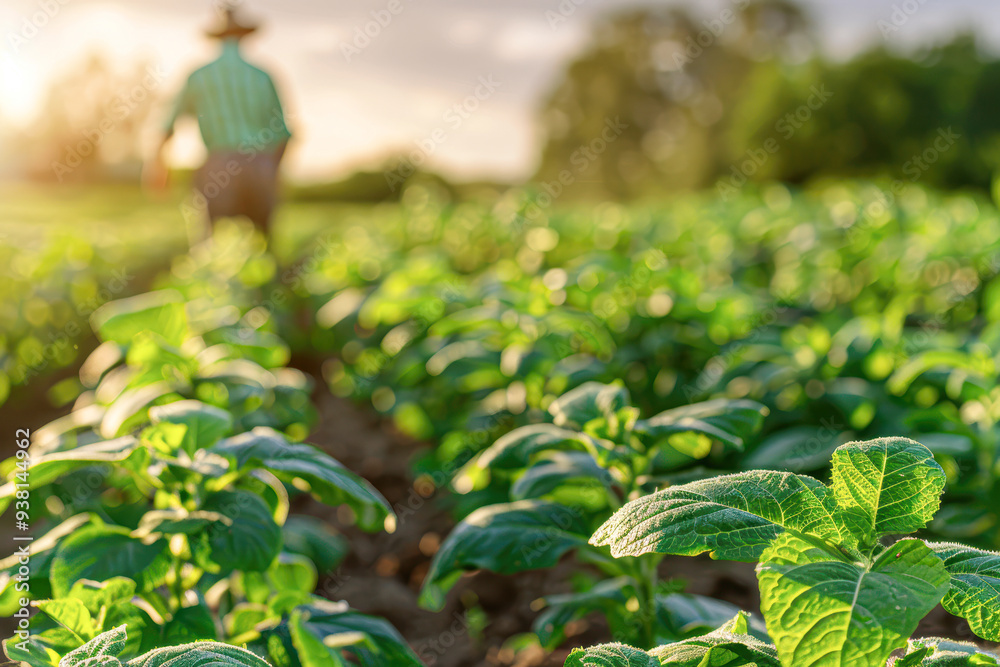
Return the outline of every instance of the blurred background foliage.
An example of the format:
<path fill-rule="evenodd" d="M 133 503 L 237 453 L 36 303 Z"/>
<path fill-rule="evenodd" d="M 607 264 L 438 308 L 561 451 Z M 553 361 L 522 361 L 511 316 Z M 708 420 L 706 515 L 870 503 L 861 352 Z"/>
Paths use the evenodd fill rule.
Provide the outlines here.
<path fill-rule="evenodd" d="M 568 66 L 565 74 L 543 106 L 540 120 L 545 140 L 537 181 L 554 182 L 568 169 L 566 194 L 626 199 L 743 181 L 805 182 L 818 176 L 883 177 L 922 182 L 930 186 L 988 188 L 1000 156 L 1000 63 L 980 50 L 973 34 L 960 34 L 948 43 L 905 54 L 877 46 L 845 62 L 833 61 L 814 51 L 816 25 L 798 5 L 784 0 L 763 0 L 702 20 L 685 8 L 642 9 L 610 15 L 596 26 L 591 46 Z M 609 120 L 624 126 L 619 137 L 606 142 L 595 141 Z"/>
<path fill-rule="evenodd" d="M 63 75 L 52 82 L 45 96 L 45 112 L 29 127 L 0 138 L 8 155 L 0 155 L 6 162 L 17 161 L 23 174 L 33 181 L 53 180 L 63 183 L 106 181 L 139 181 L 143 156 L 143 138 L 153 120 L 153 113 L 161 96 L 154 85 L 160 76 L 149 62 L 141 61 L 124 70 L 116 68 L 105 55 L 94 53 L 86 60 L 69 63 Z"/>
<path fill-rule="evenodd" d="M 557 77 L 549 94 L 538 102 L 539 163 L 532 179 L 564 197 L 626 200 L 728 184 L 739 188 L 745 181 L 801 184 L 823 176 L 901 179 L 933 187 L 989 189 L 1000 158 L 1000 60 L 981 47 L 972 31 L 904 52 L 883 41 L 847 59 L 832 59 L 818 47 L 823 27 L 806 8 L 791 0 L 730 0 L 721 11 L 674 4 L 606 12 L 594 21 L 590 40 Z M 144 140 L 165 97 L 147 83 L 153 69 L 145 61 L 126 71 L 118 71 L 97 54 L 68 66 L 64 76 L 51 83 L 42 120 L 29 129 L 4 136 L 4 161 L 20 163 L 17 172 L 33 180 L 138 182 Z M 396 202 L 402 189 L 385 177 L 407 157 L 382 154 L 336 181 L 291 185 L 289 197 L 306 201 Z M 106 118 L 115 120 L 115 129 L 80 156 L 83 164 L 64 174 L 52 167 Z M 433 174 L 433 165 L 422 165 L 407 176 L 435 179 L 458 199 L 509 183 L 452 184 Z"/>

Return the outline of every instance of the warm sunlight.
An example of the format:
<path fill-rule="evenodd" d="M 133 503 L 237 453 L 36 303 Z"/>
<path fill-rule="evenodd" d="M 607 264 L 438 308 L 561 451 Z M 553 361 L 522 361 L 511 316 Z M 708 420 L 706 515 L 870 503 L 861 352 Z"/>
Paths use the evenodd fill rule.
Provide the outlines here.
<path fill-rule="evenodd" d="M 440 129 L 447 131 L 447 140 L 439 142 L 430 161 L 440 170 L 461 177 L 524 178 L 538 166 L 538 136 L 534 123 L 538 102 L 558 76 L 560 63 L 582 48 L 592 17 L 615 6 L 614 0 L 564 1 L 550 8 L 531 2 L 512 3 L 504 12 L 487 4 L 452 4 L 443 0 L 405 1 L 403 14 L 383 27 L 374 21 L 385 1 L 333 4 L 315 0 L 246 2 L 248 12 L 263 22 L 263 30 L 246 45 L 249 56 L 275 70 L 289 107 L 313 141 L 294 147 L 287 166 L 295 174 L 312 179 L 376 163 L 385 156 L 408 148 Z M 0 114 L 21 126 L 31 125 L 44 100 L 47 88 L 68 68 L 95 53 L 104 53 L 115 67 L 129 66 L 142 59 L 158 65 L 167 75 L 157 92 L 162 106 L 174 95 L 191 67 L 212 57 L 214 50 L 200 34 L 210 15 L 211 0 L 165 2 L 110 0 L 50 0 L 58 10 L 52 17 L 38 15 L 39 28 L 16 49 L 3 51 Z M 884 9 L 870 2 L 850 2 L 850 11 L 839 12 L 818 0 L 809 0 L 829 29 L 818 39 L 838 54 L 851 53 L 879 35 L 876 21 L 892 16 L 891 2 Z M 920 35 L 943 34 L 968 22 L 969 10 L 953 6 L 943 13 L 930 4 L 892 40 L 912 44 Z M 479 112 L 457 126 L 443 119 L 448 110 L 466 98 L 479 76 L 493 75 L 502 85 Z M 0 11 L 0 28 L 8 37 L 21 34 L 39 10 L 39 0 L 5 0 Z M 197 136 L 185 132 L 171 153 L 181 165 L 197 161 Z M 414 105 L 414 100 L 432 100 L 430 105 Z M 150 115 L 162 114 L 160 105 Z"/>
<path fill-rule="evenodd" d="M 18 126 L 26 126 L 39 113 L 45 88 L 44 81 L 35 67 L 23 61 L 18 62 L 18 57 L 10 51 L 2 51 L 0 55 L 0 106 L 1 120 L 5 119 Z"/>
<path fill-rule="evenodd" d="M 0 0 L 0 651 L 12 667 L 1000 667 L 1000 0 Z"/>

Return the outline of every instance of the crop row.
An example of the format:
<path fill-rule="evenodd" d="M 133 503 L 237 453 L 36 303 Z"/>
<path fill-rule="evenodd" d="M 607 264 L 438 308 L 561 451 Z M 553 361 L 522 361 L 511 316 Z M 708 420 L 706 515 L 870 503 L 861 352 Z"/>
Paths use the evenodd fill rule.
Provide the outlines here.
<path fill-rule="evenodd" d="M 345 539 L 319 520 L 290 514 L 291 499 L 306 492 L 327 505 L 349 507 L 359 527 L 370 532 L 394 527 L 394 515 L 384 498 L 368 483 L 316 447 L 302 442 L 317 417 L 310 401 L 310 379 L 286 365 L 290 351 L 267 320 L 250 326 L 236 293 L 216 293 L 218 285 L 239 284 L 248 290 L 261 275 L 245 257 L 233 265 L 221 245 L 189 258 L 190 279 L 175 279 L 175 286 L 103 305 L 91 318 L 101 344 L 86 360 L 81 371 L 82 392 L 69 415 L 20 440 L 16 456 L 4 462 L 0 506 L 31 527 L 49 526 L 24 551 L 4 560 L 0 609 L 20 623 L 17 635 L 4 642 L 7 657 L 37 667 L 74 664 L 82 659 L 143 664 L 224 662 L 259 667 L 262 655 L 272 666 L 338 665 L 348 658 L 366 665 L 416 665 L 420 662 L 391 625 L 316 594 L 319 577 L 335 568 L 347 552 Z M 204 640 L 248 647 L 252 654 L 209 643 L 166 652 L 156 650 Z M 28 619 L 28 603 L 38 611 Z"/>
<path fill-rule="evenodd" d="M 278 526 L 284 518 L 280 492 L 311 491 L 330 504 L 350 503 L 368 528 L 379 503 L 345 490 L 325 497 L 305 469 L 286 470 L 310 424 L 307 391 L 302 385 L 247 403 L 243 394 L 197 373 L 223 349 L 225 364 L 285 377 L 288 348 L 329 355 L 324 373 L 334 393 L 369 400 L 405 432 L 438 444 L 417 470 L 450 490 L 458 525 L 442 545 L 424 582 L 421 603 L 437 609 L 464 572 L 481 569 L 509 573 L 549 567 L 572 551 L 579 566 L 573 592 L 544 599 L 535 630 L 543 646 L 559 646 L 573 620 L 601 612 L 618 643 L 571 655 L 576 664 L 813 664 L 838 651 L 856 656 L 845 664 L 883 665 L 891 651 L 904 647 L 920 618 L 940 600 L 984 638 L 1000 639 L 989 589 L 1000 576 L 996 554 L 969 547 L 907 540 L 885 547 L 884 537 L 926 529 L 935 536 L 996 548 L 996 344 L 1000 220 L 990 204 L 964 197 L 946 198 L 915 188 L 893 203 L 877 187 L 833 185 L 804 196 L 776 186 L 726 205 L 691 197 L 664 208 L 614 207 L 552 213 L 530 196 L 512 195 L 492 206 L 440 207 L 426 191 L 409 192 L 402 208 L 378 209 L 281 273 L 258 243 L 224 235 L 176 262 L 170 284 L 178 295 L 158 304 L 118 304 L 139 327 L 108 334 L 105 309 L 94 320 L 105 343 L 84 367 L 85 392 L 71 420 L 38 433 L 30 454 L 33 466 L 49 455 L 60 478 L 73 460 L 91 475 L 95 462 L 116 470 L 78 500 L 67 477 L 53 491 L 47 513 L 121 526 L 130 541 L 149 542 L 138 514 L 123 511 L 125 499 L 146 498 L 150 511 L 213 512 L 165 537 L 173 562 L 161 579 L 156 559 L 148 587 L 167 602 L 151 641 L 170 643 L 196 638 L 165 634 L 175 611 L 204 606 L 220 639 L 248 644 L 277 664 L 337 663 L 340 647 L 330 624 L 304 635 L 315 575 L 293 601 L 251 598 L 244 572 L 270 571 L 291 555 L 267 552 L 218 578 L 209 536 L 231 516 L 203 503 L 216 492 L 256 494 Z M 657 573 L 662 556 L 704 553 L 757 563 L 767 628 L 725 603 L 684 593 Z M 227 460 L 219 480 L 180 478 L 162 493 L 140 472 L 182 454 Z M 413 658 L 398 637 L 387 630 L 351 644 L 355 659 L 385 665 Z M 923 639 L 908 645 L 907 664 L 934 664 L 950 651 L 969 664 L 993 659 L 971 648 Z M 192 409 L 185 431 L 201 431 L 203 419 L 190 400 L 230 415 L 205 442 L 188 443 L 162 414 Z M 88 459 L 86 450 L 123 436 L 134 441 L 118 459 Z M 230 632 L 235 612 L 251 608 L 243 634 Z M 204 600 L 181 599 L 180 590 L 204 590 Z M 798 473 L 833 474 L 830 486 Z M 238 454 L 240 437 L 262 456 Z M 285 394 L 297 396 L 298 412 L 287 409 Z M 281 384 L 257 375 L 263 388 Z M 176 328 L 185 335 L 159 343 Z M 62 633 L 65 616 L 48 630 Z"/>
<path fill-rule="evenodd" d="M 315 313 L 316 326 L 303 330 L 285 325 L 295 348 L 331 352 L 325 375 L 335 393 L 366 399 L 410 435 L 439 443 L 435 455 L 420 467 L 444 485 L 459 473 L 460 516 L 508 493 L 502 484 L 482 493 L 461 476 L 462 467 L 498 438 L 517 426 L 554 421 L 549 408 L 561 395 L 588 382 L 625 386 L 630 402 L 645 416 L 716 398 L 756 401 L 770 412 L 759 433 L 735 446 L 717 438 L 678 440 L 655 470 L 659 484 L 745 469 L 781 467 L 799 473 L 823 472 L 834 449 L 848 440 L 904 435 L 928 444 L 949 475 L 947 503 L 931 529 L 943 537 L 999 547 L 993 466 L 1000 453 L 997 440 L 1000 267 L 1000 218 L 991 203 L 962 196 L 947 197 L 915 188 L 892 202 L 875 186 L 835 184 L 801 196 L 777 187 L 722 205 L 712 200 L 683 199 L 668 208 L 603 206 L 593 210 L 547 212 L 530 198 L 510 198 L 490 207 L 436 207 L 430 199 L 374 215 L 303 258 L 285 285 Z"/>
<path fill-rule="evenodd" d="M 146 244 L 139 239 L 128 242 L 117 239 L 102 238 L 99 234 L 57 231 L 34 233 L 23 239 L 10 237 L 17 231 L 4 226 L 0 232 L 0 316 L 3 326 L 0 332 L 0 405 L 6 401 L 13 387 L 23 386 L 35 380 L 78 362 L 79 344 L 89 333 L 88 317 L 104 303 L 139 291 L 148 279 L 146 267 L 164 260 L 162 245 Z M 60 401 L 72 400 L 73 383 L 69 382 L 58 390 L 53 397 Z"/>
<path fill-rule="evenodd" d="M 614 207 L 583 213 L 533 217 L 531 199 L 485 210 L 437 210 L 426 201 L 397 220 L 350 231 L 333 250 L 304 260 L 308 271 L 297 286 L 313 294 L 320 332 L 312 331 L 310 345 L 338 350 L 326 373 L 334 392 L 368 398 L 408 433 L 441 441 L 434 458 L 421 469 L 457 492 L 460 521 L 435 558 L 420 599 L 436 609 L 463 571 L 487 569 L 505 573 L 549 567 L 571 550 L 581 566 L 575 593 L 545 599 L 535 629 L 545 646 L 558 646 L 569 623 L 590 613 L 603 613 L 616 640 L 648 648 L 696 634 L 733 616 L 727 605 L 687 595 L 657 580 L 655 560 L 610 559 L 586 540 L 625 501 L 660 489 L 750 468 L 826 474 L 831 456 L 850 439 L 906 435 L 928 444 L 948 481 L 948 503 L 929 529 L 939 536 L 996 547 L 995 475 L 996 323 L 998 220 L 990 205 L 962 198 L 943 200 L 916 189 L 896 206 L 886 206 L 876 190 L 845 192 L 838 187 L 798 199 L 779 189 L 721 211 L 712 203 L 652 212 Z M 994 629 L 979 627 L 979 635 L 998 640 Z M 916 625 L 899 633 L 904 643 Z"/>

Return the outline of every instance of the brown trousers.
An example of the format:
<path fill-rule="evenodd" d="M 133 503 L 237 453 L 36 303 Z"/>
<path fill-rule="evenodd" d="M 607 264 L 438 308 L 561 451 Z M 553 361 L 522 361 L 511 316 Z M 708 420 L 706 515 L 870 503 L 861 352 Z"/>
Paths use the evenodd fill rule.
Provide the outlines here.
<path fill-rule="evenodd" d="M 278 161 L 273 153 L 244 154 L 237 151 L 221 151 L 209 154 L 204 165 L 196 173 L 194 181 L 195 191 L 203 198 L 210 228 L 219 218 L 244 216 L 250 219 L 258 230 L 268 237 L 273 213 L 277 201 Z"/>

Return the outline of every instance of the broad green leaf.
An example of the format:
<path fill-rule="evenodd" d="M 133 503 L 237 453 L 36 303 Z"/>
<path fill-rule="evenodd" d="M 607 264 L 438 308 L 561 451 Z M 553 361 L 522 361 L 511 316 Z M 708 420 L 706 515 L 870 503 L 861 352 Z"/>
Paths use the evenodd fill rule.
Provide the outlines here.
<path fill-rule="evenodd" d="M 235 641 L 239 638 L 251 635 L 257 634 L 255 629 L 258 624 L 270 617 L 266 605 L 255 603 L 244 602 L 236 605 L 223 619 L 223 624 L 228 642 L 235 644 L 239 644 L 249 640 Z"/>
<path fill-rule="evenodd" d="M 785 429 L 767 436 L 744 458 L 742 465 L 748 469 L 783 470 L 799 473 L 804 473 L 828 467 L 833 452 L 843 441 L 839 434 L 825 427 L 802 426 Z"/>
<path fill-rule="evenodd" d="M 977 375 L 981 370 L 975 362 L 974 357 L 968 353 L 957 349 L 943 349 L 939 350 L 929 350 L 916 354 L 906 361 L 887 381 L 887 390 L 894 394 L 903 395 L 917 378 L 935 368 L 942 368 L 946 370 L 961 369 Z"/>
<path fill-rule="evenodd" d="M 155 622 L 147 611 L 131 600 L 122 600 L 101 608 L 103 619 L 103 628 L 114 627 L 125 624 L 128 636 L 126 648 L 122 655 L 128 657 L 137 655 L 156 647 L 161 639 L 161 625 Z"/>
<path fill-rule="evenodd" d="M 231 348 L 242 357 L 250 360 L 267 369 L 282 367 L 288 363 L 290 356 L 288 345 L 278 336 L 269 332 L 246 328 L 237 329 L 227 328 L 213 333 L 206 337 L 209 343 L 223 343 Z"/>
<path fill-rule="evenodd" d="M 650 654 L 656 658 L 657 665 L 675 667 L 781 667 L 775 647 L 746 634 L 732 632 L 731 629 L 741 625 L 741 618 L 737 617 L 720 628 L 706 635 L 676 642 L 651 650 Z"/>
<path fill-rule="evenodd" d="M 777 535 L 789 530 L 834 542 L 840 542 L 840 534 L 831 512 L 832 500 L 827 488 L 814 479 L 789 473 L 766 471 L 749 471 L 695 482 L 665 489 L 630 502 L 620 509 L 599 528 L 590 541 L 594 546 L 610 546 L 614 557 L 659 553 L 692 556 L 708 551 L 714 558 L 754 562 Z"/>
<path fill-rule="evenodd" d="M 337 648 L 327 646 L 321 638 L 317 636 L 304 626 L 302 619 L 303 613 L 299 611 L 293 611 L 288 621 L 288 627 L 291 640 L 296 652 L 296 656 L 303 667 L 347 667 L 343 656 Z M 340 640 L 338 647 L 359 643 L 364 640 L 364 636 L 356 633 L 347 633 L 329 636 L 335 640 Z"/>
<path fill-rule="evenodd" d="M 914 647 L 911 641 L 906 654 L 898 658 L 892 663 L 892 667 L 917 667 L 923 664 L 924 659 L 932 653 L 933 649 L 929 647 Z"/>
<path fill-rule="evenodd" d="M 657 616 L 662 626 L 669 629 L 674 637 L 688 637 L 718 629 L 738 634 L 751 634 L 759 638 L 767 638 L 763 623 L 757 617 L 749 618 L 733 604 L 705 596 L 683 593 L 670 593 L 656 596 Z"/>
<path fill-rule="evenodd" d="M 564 663 L 565 667 L 660 667 L 660 662 L 650 654 L 640 649 L 622 644 L 612 643 L 590 647 L 585 649 L 574 649 Z"/>
<path fill-rule="evenodd" d="M 173 392 L 173 388 L 168 382 L 157 382 L 148 385 L 127 389 L 113 401 L 103 416 L 99 430 L 100 434 L 106 438 L 115 438 L 126 434 L 134 427 L 140 427 L 146 420 L 147 410 L 151 404 Z"/>
<path fill-rule="evenodd" d="M 392 525 L 392 511 L 388 503 L 375 488 L 362 478 L 317 448 L 307 444 L 292 444 L 284 436 L 270 428 L 258 427 L 252 431 L 223 440 L 211 448 L 212 452 L 234 460 L 240 469 L 264 468 L 280 480 L 300 488 L 307 487 L 317 499 L 329 505 L 347 504 L 358 515 L 358 523 L 366 531 L 380 530 L 387 524 Z"/>
<path fill-rule="evenodd" d="M 912 533 L 925 527 L 938 509 L 946 480 L 945 472 L 935 461 L 929 449 L 914 441 L 904 438 L 880 438 L 875 440 L 848 443 L 838 448 L 833 455 L 833 479 L 832 488 L 838 505 L 843 511 L 842 520 L 861 545 L 871 548 L 882 535 Z"/>
<path fill-rule="evenodd" d="M 943 597 L 949 586 L 949 578 L 942 562 L 921 540 L 905 539 L 888 548 L 870 563 L 857 563 L 817 541 L 787 533 L 782 535 L 765 551 L 757 568 L 761 595 L 761 607 L 769 634 L 774 640 L 783 664 L 805 667 L 820 665 L 882 667 L 893 650 L 903 647 L 919 623 Z"/>
<path fill-rule="evenodd" d="M 90 435 L 89 431 L 99 425 L 106 410 L 105 406 L 98 404 L 93 404 L 73 410 L 70 414 L 52 421 L 35 431 L 32 435 L 31 453 L 37 457 L 57 451 L 64 451 L 75 446 L 82 446 L 81 438 L 85 437 L 81 431 Z"/>
<path fill-rule="evenodd" d="M 130 387 L 138 387 L 166 380 L 168 382 L 191 379 L 198 370 L 198 362 L 182 354 L 179 348 L 165 342 L 156 332 L 141 332 L 132 338 L 126 357 L 126 365 L 130 372 L 128 383 Z"/>
<path fill-rule="evenodd" d="M 314 660 L 322 657 L 317 641 L 326 648 L 328 655 L 346 653 L 353 657 L 344 660 L 344 664 L 359 664 L 365 667 L 418 667 L 422 664 L 396 629 L 384 619 L 362 614 L 352 609 L 344 602 L 336 603 L 314 597 L 310 603 L 298 606 L 293 612 L 298 621 L 299 641 L 293 641 L 296 648 L 303 647 Z"/>
<path fill-rule="evenodd" d="M 188 482 L 200 483 L 202 478 L 209 479 L 222 478 L 230 472 L 232 467 L 230 460 L 226 458 L 208 450 L 198 450 L 193 458 L 173 459 L 168 458 L 164 462 L 170 471 L 181 480 Z"/>
<path fill-rule="evenodd" d="M 231 521 L 227 516 L 219 512 L 200 510 L 189 512 L 183 509 L 177 508 L 165 510 L 152 510 L 143 515 L 140 525 L 133 534 L 138 537 L 144 537 L 151 534 L 158 533 L 167 535 L 180 534 L 194 534 L 200 532 L 208 526 L 216 523 L 226 525 Z"/>
<path fill-rule="evenodd" d="M 585 486 L 593 491 L 595 495 L 605 497 L 605 502 L 613 483 L 612 475 L 589 454 L 582 452 L 563 452 L 555 451 L 548 453 L 544 459 L 530 466 L 525 472 L 511 487 L 510 496 L 514 501 L 542 497 L 566 485 Z"/>
<path fill-rule="evenodd" d="M 976 635 L 991 641 L 1000 641 L 1000 553 L 987 551 L 950 543 L 928 543 L 929 547 L 944 561 L 944 565 L 951 578 L 951 587 L 942 604 L 949 613 L 965 618 Z"/>
<path fill-rule="evenodd" d="M 33 603 L 41 612 L 72 632 L 83 641 L 88 641 L 93 637 L 97 629 L 93 619 L 85 604 L 81 601 L 70 597 L 60 599 L 40 601 Z"/>
<path fill-rule="evenodd" d="M 222 664 L 231 667 L 270 667 L 267 662 L 255 654 L 245 649 L 216 642 L 208 641 L 156 649 L 142 656 L 133 659 L 126 663 L 127 667 L 217 667 Z"/>
<path fill-rule="evenodd" d="M 193 541 L 192 546 L 197 563 L 208 571 L 226 574 L 235 570 L 248 571 L 262 571 L 268 568 L 280 552 L 282 544 L 280 527 L 276 524 L 269 507 L 257 494 L 236 489 L 236 491 L 222 491 L 209 495 L 202 504 L 202 510 L 222 515 L 226 519 L 209 524 Z"/>
<path fill-rule="evenodd" d="M 660 413 L 648 419 L 638 421 L 633 429 L 636 434 L 655 441 L 677 434 L 688 433 L 695 433 L 704 435 L 727 444 L 736 449 L 743 450 L 747 439 L 760 428 L 768 411 L 766 407 L 753 401 L 744 400 L 716 399 L 709 401 L 683 406 Z"/>
<path fill-rule="evenodd" d="M 104 655 L 99 655 L 82 661 L 77 663 L 77 667 L 122 667 L 122 662 L 116 656 Z"/>
<path fill-rule="evenodd" d="M 58 667 L 75 667 L 90 659 L 100 656 L 116 657 L 125 649 L 127 638 L 125 626 L 121 625 L 101 634 L 64 656 L 60 662 Z"/>
<path fill-rule="evenodd" d="M 629 577 L 623 576 L 600 581 L 587 591 L 576 593 L 553 595 L 543 598 L 545 608 L 538 614 L 532 626 L 542 646 L 550 650 L 555 649 L 565 638 L 564 632 L 566 625 L 599 609 L 609 615 L 616 612 L 621 614 L 624 610 L 629 596 L 634 594 L 630 585 L 633 580 Z"/>
<path fill-rule="evenodd" d="M 485 569 L 504 574 L 549 567 L 555 564 L 561 556 L 571 549 L 586 545 L 587 528 L 585 519 L 577 509 L 546 501 L 530 500 L 484 507 L 473 512 L 455 527 L 435 555 L 421 591 L 420 604 L 426 608 L 438 610 L 444 607 L 446 593 L 466 570 Z"/>
<path fill-rule="evenodd" d="M 184 424 L 160 423 L 141 430 L 140 438 L 143 443 L 160 453 L 173 456 L 182 449 L 186 439 L 188 428 Z"/>
<path fill-rule="evenodd" d="M 173 290 L 164 290 L 151 292 L 105 304 L 96 310 L 91 317 L 91 322 L 95 330 L 103 341 L 110 341 L 127 347 L 134 337 L 141 332 L 152 332 L 161 336 L 167 343 L 179 347 L 190 334 L 188 321 L 183 298 L 179 293 Z"/>
<path fill-rule="evenodd" d="M 746 612 L 741 610 L 731 619 L 719 627 L 719 631 L 742 635 L 749 634 L 749 623 L 750 615 Z"/>
<path fill-rule="evenodd" d="M 239 595 L 246 598 L 249 602 L 262 604 L 267 603 L 272 594 L 263 572 L 235 572 L 233 575 L 233 588 L 237 591 Z"/>
<path fill-rule="evenodd" d="M 28 478 L 31 489 L 36 489 L 53 482 L 71 472 L 88 466 L 99 465 L 129 464 L 139 466 L 145 459 L 147 453 L 140 448 L 137 440 L 130 436 L 79 447 L 69 451 L 52 453 L 36 459 L 28 469 Z M 14 479 L 0 488 L 0 514 L 9 506 L 17 489 L 18 480 Z"/>
<path fill-rule="evenodd" d="M 291 516 L 282 527 L 284 550 L 305 556 L 314 563 L 319 573 L 330 572 L 342 562 L 349 550 L 349 545 L 345 537 L 336 532 L 324 522 L 309 516 Z"/>
<path fill-rule="evenodd" d="M 305 594 L 300 591 L 288 590 L 290 591 L 281 591 L 267 596 L 267 606 L 270 617 L 281 617 L 290 614 L 295 608 L 305 604 L 309 604 L 314 597 L 309 594 Z M 269 583 L 268 587 L 270 591 Z"/>
<path fill-rule="evenodd" d="M 162 582 L 169 568 L 170 559 L 166 539 L 158 539 L 149 543 L 131 536 L 125 528 L 90 526 L 79 530 L 61 542 L 55 553 L 51 566 L 50 578 L 54 597 L 66 597 L 74 583 L 82 579 L 102 581 L 118 576 L 126 576 L 135 581 L 140 592 L 151 590 Z"/>
<path fill-rule="evenodd" d="M 527 466 L 535 455 L 548 450 L 574 450 L 595 453 L 600 446 L 591 437 L 583 433 L 562 428 L 549 424 L 536 424 L 517 428 L 501 437 L 482 453 L 472 464 L 478 469 L 518 469 Z"/>
<path fill-rule="evenodd" d="M 232 416 L 226 411 L 214 406 L 195 400 L 184 400 L 150 408 L 149 416 L 153 424 L 164 423 L 180 424 L 187 427 L 181 447 L 192 456 L 196 450 L 208 448 L 222 438 L 229 434 L 233 426 Z"/>
<path fill-rule="evenodd" d="M 264 400 L 275 381 L 273 373 L 250 360 L 219 360 L 199 370 L 199 378 L 204 382 L 214 382 L 216 388 L 224 388 L 225 392 L 218 398 L 237 405 L 242 405 L 249 401 L 251 404 Z"/>
<path fill-rule="evenodd" d="M 312 593 L 316 586 L 318 578 L 316 569 L 311 560 L 304 556 L 282 552 L 264 575 L 274 590 L 282 592 L 295 592 L 307 594 Z"/>
<path fill-rule="evenodd" d="M 20 607 L 20 601 L 21 595 L 17 592 L 15 587 L 18 582 L 13 578 L 11 571 L 0 571 L 0 617 L 12 617 Z"/>
<path fill-rule="evenodd" d="M 52 597 L 50 577 L 51 565 L 56 553 L 56 548 L 65 538 L 90 522 L 92 518 L 90 514 L 84 513 L 73 516 L 57 525 L 31 543 L 29 569 L 31 597 L 38 599 Z M 19 601 L 23 594 L 15 589 L 19 583 L 14 576 L 20 568 L 21 553 L 17 549 L 12 554 L 0 561 L 0 592 L 0 612 L 5 616 L 11 616 L 21 607 Z"/>
<path fill-rule="evenodd" d="M 102 607 L 106 607 L 124 600 L 129 600 L 134 596 L 136 589 L 136 582 L 118 575 L 103 582 L 97 582 L 86 580 L 77 581 L 70 590 L 69 597 L 78 600 L 83 603 L 92 615 L 97 615 Z"/>
<path fill-rule="evenodd" d="M 922 638 L 912 640 L 908 643 L 906 655 L 897 661 L 893 667 L 914 667 L 918 664 L 922 667 L 988 667 L 1000 664 L 1000 656 L 984 650 L 973 644 L 940 638 Z"/>
<path fill-rule="evenodd" d="M 181 608 L 175 611 L 173 617 L 163 628 L 163 644 L 171 645 L 202 640 L 213 640 L 217 638 L 217 632 L 211 610 L 203 602 L 190 606 Z"/>
<path fill-rule="evenodd" d="M 428 359 L 425 366 L 426 372 L 431 376 L 440 376 L 462 392 L 469 393 L 480 390 L 495 388 L 500 385 L 504 377 L 499 369 L 500 355 L 498 351 L 491 349 L 476 339 L 466 339 L 446 344 Z"/>
<path fill-rule="evenodd" d="M 588 382 L 562 395 L 549 406 L 548 410 L 557 426 L 572 426 L 581 427 L 587 422 L 595 418 L 607 416 L 628 405 L 630 401 L 628 391 L 619 384 L 604 384 L 597 382 Z"/>
<path fill-rule="evenodd" d="M 57 628 L 57 633 L 50 630 L 40 634 L 34 633 L 25 639 L 16 635 L 3 641 L 5 655 L 13 662 L 26 664 L 32 667 L 56 667 L 60 662 L 62 645 L 65 640 L 75 640 L 74 635 L 63 628 Z M 61 638 L 54 638 L 54 634 L 59 634 Z"/>

